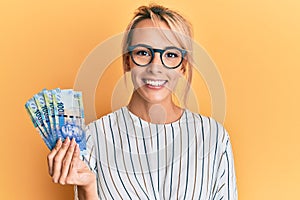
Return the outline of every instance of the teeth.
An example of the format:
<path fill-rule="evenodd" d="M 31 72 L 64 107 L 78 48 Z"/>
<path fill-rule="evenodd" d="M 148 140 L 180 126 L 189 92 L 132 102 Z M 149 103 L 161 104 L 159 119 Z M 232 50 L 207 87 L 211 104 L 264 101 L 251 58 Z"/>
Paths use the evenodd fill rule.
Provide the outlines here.
<path fill-rule="evenodd" d="M 149 85 L 158 87 L 159 86 L 163 85 L 166 81 L 159 80 L 153 81 L 155 80 L 145 80 L 145 83 Z"/>

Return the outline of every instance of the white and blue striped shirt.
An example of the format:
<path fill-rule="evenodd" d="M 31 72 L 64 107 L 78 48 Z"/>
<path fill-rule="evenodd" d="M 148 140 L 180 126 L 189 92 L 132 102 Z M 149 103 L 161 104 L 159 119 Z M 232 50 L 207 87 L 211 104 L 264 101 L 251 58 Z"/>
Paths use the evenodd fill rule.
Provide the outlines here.
<path fill-rule="evenodd" d="M 167 124 L 155 124 L 147 122 L 138 117 L 129 111 L 126 106 L 99 119 L 91 123 L 87 127 L 87 152 L 84 157 L 84 159 L 91 169 L 97 176 L 97 182 L 99 199 L 147 199 L 154 200 L 177 199 L 185 199 L 190 200 L 194 199 L 203 200 L 214 199 L 218 200 L 233 199 L 237 199 L 237 193 L 235 172 L 231 146 L 228 134 L 221 124 L 210 118 L 184 110 L 180 119 L 175 122 Z"/>

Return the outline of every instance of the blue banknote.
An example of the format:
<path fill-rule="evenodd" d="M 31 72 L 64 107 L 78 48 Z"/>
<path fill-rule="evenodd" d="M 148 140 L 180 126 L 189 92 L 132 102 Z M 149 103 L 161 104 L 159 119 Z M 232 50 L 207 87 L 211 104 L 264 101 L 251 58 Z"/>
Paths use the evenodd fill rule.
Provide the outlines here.
<path fill-rule="evenodd" d="M 76 99 L 77 92 L 75 92 L 71 89 L 59 90 L 61 89 L 57 88 L 52 91 L 53 97 L 54 109 L 56 121 L 56 127 L 57 135 L 63 140 L 68 137 L 71 139 L 74 138 L 79 145 L 80 149 L 82 150 L 86 149 L 86 142 L 84 128 L 84 122 L 83 108 L 82 103 L 77 103 L 83 100 L 81 95 L 78 95 L 80 99 Z"/>
<path fill-rule="evenodd" d="M 36 94 L 30 99 L 26 102 L 25 106 L 30 116 L 31 120 L 35 127 L 39 132 L 42 138 L 45 142 L 47 146 L 50 150 L 53 149 L 58 139 L 61 138 L 63 142 L 68 136 L 70 139 L 74 138 L 77 143 L 82 151 L 86 149 L 86 139 L 85 128 L 84 113 L 82 96 L 81 92 L 70 89 L 64 89 L 56 88 L 52 90 L 47 90 L 45 89 L 40 92 Z"/>

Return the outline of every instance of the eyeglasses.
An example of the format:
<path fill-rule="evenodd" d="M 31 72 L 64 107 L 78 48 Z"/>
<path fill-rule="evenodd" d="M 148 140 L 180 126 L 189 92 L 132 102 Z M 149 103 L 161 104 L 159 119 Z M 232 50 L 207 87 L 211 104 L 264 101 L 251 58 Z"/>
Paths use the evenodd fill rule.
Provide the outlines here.
<path fill-rule="evenodd" d="M 169 69 L 174 69 L 180 66 L 187 52 L 186 50 L 175 47 L 168 47 L 164 49 L 155 49 L 148 45 L 142 44 L 136 44 L 138 45 L 129 46 L 128 49 L 129 52 L 133 62 L 137 65 L 143 67 L 149 65 L 153 60 L 155 53 L 155 52 L 159 52 L 161 61 L 164 66 Z"/>

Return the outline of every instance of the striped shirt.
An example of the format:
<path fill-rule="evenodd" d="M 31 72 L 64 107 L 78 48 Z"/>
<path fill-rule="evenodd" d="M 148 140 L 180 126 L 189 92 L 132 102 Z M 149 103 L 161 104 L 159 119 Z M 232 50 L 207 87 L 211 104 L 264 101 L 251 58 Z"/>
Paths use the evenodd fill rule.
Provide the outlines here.
<path fill-rule="evenodd" d="M 177 199 L 196 199 L 201 200 L 214 199 L 218 200 L 223 199 L 237 199 L 237 192 L 233 158 L 229 137 L 223 126 L 211 118 L 197 114 L 185 109 L 179 120 L 168 124 L 155 124 L 147 122 L 130 112 L 126 106 L 122 108 L 99 119 L 91 123 L 87 127 L 87 151 L 83 158 L 90 168 L 97 176 L 97 186 L 99 199 L 149 199 L 154 200 Z"/>

